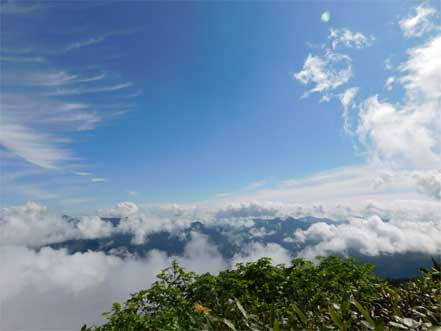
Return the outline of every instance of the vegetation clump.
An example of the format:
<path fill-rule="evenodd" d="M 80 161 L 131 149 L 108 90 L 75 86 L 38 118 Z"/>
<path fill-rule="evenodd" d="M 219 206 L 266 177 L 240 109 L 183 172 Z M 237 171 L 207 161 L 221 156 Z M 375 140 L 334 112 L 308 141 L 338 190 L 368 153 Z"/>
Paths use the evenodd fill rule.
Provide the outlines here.
<path fill-rule="evenodd" d="M 83 331 L 160 330 L 274 330 L 440 330 L 441 320 L 441 265 L 434 260 L 431 270 L 421 269 L 421 275 L 396 286 L 372 274 L 374 267 L 370 264 L 358 264 L 355 260 L 336 257 L 322 258 L 318 265 L 302 259 L 294 259 L 290 265 L 272 265 L 270 258 L 263 258 L 254 263 L 238 264 L 235 269 L 222 271 L 217 275 L 206 274 L 198 275 L 192 272 L 187 272 L 176 262 L 159 274 L 158 279 L 150 288 L 133 294 L 124 304 L 114 303 L 111 311 L 104 314 L 108 321 L 102 326 L 83 326 Z"/>

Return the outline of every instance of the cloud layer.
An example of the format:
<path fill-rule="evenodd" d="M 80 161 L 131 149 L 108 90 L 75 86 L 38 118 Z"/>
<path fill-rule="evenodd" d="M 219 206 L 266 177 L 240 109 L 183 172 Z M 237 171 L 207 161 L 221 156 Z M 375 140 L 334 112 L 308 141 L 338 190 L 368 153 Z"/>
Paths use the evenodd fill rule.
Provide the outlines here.
<path fill-rule="evenodd" d="M 395 201 L 385 205 L 369 203 L 362 208 L 347 205 L 330 208 L 323 206 L 301 207 L 297 205 L 264 203 L 234 204 L 218 207 L 198 206 L 188 207 L 174 205 L 142 208 L 132 203 L 124 202 L 109 210 L 101 210 L 95 215 L 72 218 L 50 212 L 46 207 L 32 203 L 22 206 L 3 209 L 0 218 L 0 258 L 2 265 L 0 272 L 0 282 L 5 285 L 0 290 L 0 299 L 3 305 L 3 314 L 0 319 L 0 327 L 8 329 L 76 329 L 83 323 L 97 323 L 101 321 L 100 313 L 108 309 L 111 302 L 124 300 L 129 293 L 149 286 L 158 272 L 176 259 L 185 267 L 200 273 L 207 272 L 218 272 L 237 263 L 244 263 L 264 257 L 271 257 L 274 263 L 288 263 L 295 255 L 313 259 L 318 255 L 339 254 L 343 255 L 355 253 L 370 256 L 377 256 L 408 253 L 441 254 L 441 210 L 438 203 L 411 201 Z M 67 250 L 38 246 L 70 240 L 104 238 L 111 240 L 114 234 L 131 234 L 133 245 L 146 244 L 148 234 L 166 231 L 175 236 L 188 235 L 185 246 L 179 255 L 169 255 L 156 249 L 151 250 L 142 258 L 127 252 L 109 251 L 89 251 L 69 254 Z M 270 226 L 272 217 L 283 217 L 305 215 L 327 216 L 346 221 L 336 223 L 319 221 L 290 233 L 281 241 L 275 242 L 267 238 L 279 238 L 277 230 L 267 230 L 253 221 L 256 217 Z M 231 233 L 230 239 L 237 250 L 230 259 L 220 252 L 221 246 L 210 237 L 193 228 L 194 222 L 201 223 L 208 227 L 223 227 Z M 118 223 L 100 217 L 122 217 Z M 298 250 L 289 250 L 285 245 L 294 245 Z M 21 317 L 26 309 L 26 318 Z"/>

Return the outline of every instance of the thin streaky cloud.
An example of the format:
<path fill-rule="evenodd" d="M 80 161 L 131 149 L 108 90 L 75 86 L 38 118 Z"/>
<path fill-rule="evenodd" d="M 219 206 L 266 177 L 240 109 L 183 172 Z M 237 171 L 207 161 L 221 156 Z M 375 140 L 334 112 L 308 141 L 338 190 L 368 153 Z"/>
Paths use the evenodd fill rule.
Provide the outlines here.
<path fill-rule="evenodd" d="M 71 51 L 77 50 L 82 48 L 91 46 L 99 44 L 105 41 L 111 37 L 119 36 L 122 35 L 126 35 L 134 32 L 134 30 L 122 30 L 120 31 L 115 31 L 104 34 L 79 41 L 68 44 L 67 46 L 55 52 L 56 53 L 67 53 Z"/>
<path fill-rule="evenodd" d="M 90 38 L 90 39 L 78 42 L 73 43 L 67 46 L 64 50 L 66 52 L 84 47 L 90 46 L 93 45 L 98 44 L 104 41 L 106 38 L 105 36 L 101 36 L 101 37 Z"/>
<path fill-rule="evenodd" d="M 75 80 L 78 82 L 90 82 L 100 80 L 106 77 L 106 75 L 107 74 L 103 73 L 98 75 L 88 77 L 86 78 L 82 78 Z"/>
<path fill-rule="evenodd" d="M 76 175 L 85 177 L 86 176 L 90 176 L 93 174 L 89 172 L 75 172 Z"/>
<path fill-rule="evenodd" d="M 0 56 L 0 61 L 4 62 L 23 63 L 42 63 L 47 62 L 47 59 L 43 57 L 37 56 Z"/>
<path fill-rule="evenodd" d="M 25 15 L 30 14 L 42 9 L 42 8 L 39 2 L 33 2 L 20 1 L 22 2 L 16 1 L 2 1 L 0 4 L 0 14 L 5 15 Z"/>
<path fill-rule="evenodd" d="M 102 183 L 107 182 L 107 179 L 103 178 L 93 178 L 92 177 L 91 182 L 98 183 Z"/>
<path fill-rule="evenodd" d="M 0 137 L 0 144 L 14 154 L 31 163 L 46 169 L 57 169 L 59 166 L 67 161 L 72 159 L 70 152 L 61 146 L 58 139 L 52 136 L 46 135 L 18 124 L 2 121 L 1 126 L 2 134 Z"/>
<path fill-rule="evenodd" d="M 77 95 L 94 93 L 109 92 L 127 88 L 133 85 L 132 84 L 131 82 L 125 82 L 127 83 L 123 83 L 110 86 L 92 88 L 86 89 L 87 88 L 81 89 L 60 89 L 55 92 L 49 93 L 47 94 L 50 96 Z"/>

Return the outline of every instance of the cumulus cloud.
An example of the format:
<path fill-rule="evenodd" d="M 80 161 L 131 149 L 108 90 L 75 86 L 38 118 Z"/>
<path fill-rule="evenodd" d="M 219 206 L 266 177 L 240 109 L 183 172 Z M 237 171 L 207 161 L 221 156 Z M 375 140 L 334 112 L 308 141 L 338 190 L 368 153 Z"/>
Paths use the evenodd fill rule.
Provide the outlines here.
<path fill-rule="evenodd" d="M 188 241 L 181 256 L 168 256 L 163 252 L 152 250 L 143 259 L 127 254 L 122 258 L 94 251 L 69 255 L 66 250 L 55 250 L 47 247 L 32 249 L 44 244 L 71 239 L 90 239 L 110 236 L 116 233 L 131 233 L 135 239 L 135 244 L 144 242 L 146 234 L 164 230 L 177 233 L 183 229 L 188 229 L 194 215 L 198 214 L 197 208 L 173 205 L 145 210 L 130 202 L 124 202 L 111 209 L 99 211 L 98 216 L 84 216 L 76 218 L 61 217 L 34 203 L 2 210 L 0 221 L 0 258 L 2 265 L 0 272 L 0 282 L 5 285 L 0 290 L 0 299 L 4 307 L 0 325 L 8 329 L 76 329 L 83 323 L 96 323 L 101 321 L 100 313 L 108 309 L 111 302 L 124 300 L 129 293 L 149 286 L 158 272 L 169 265 L 174 258 L 185 267 L 200 273 L 207 272 L 215 273 L 239 263 L 255 261 L 262 257 L 271 257 L 274 263 L 289 263 L 292 257 L 291 253 L 277 243 L 252 242 L 243 245 L 231 259 L 224 258 L 207 236 L 195 231 L 189 232 Z M 368 255 L 392 254 L 410 252 L 433 254 L 439 253 L 441 235 L 439 202 L 426 202 L 410 200 L 369 202 L 362 206 L 349 203 L 331 208 L 321 205 L 301 208 L 297 205 L 258 203 L 230 206 L 216 207 L 208 214 L 205 205 L 200 214 L 211 215 L 207 221 L 201 220 L 207 226 L 221 224 L 241 228 L 257 240 L 273 232 L 255 226 L 252 218 L 277 214 L 286 216 L 307 215 L 324 216 L 351 221 L 342 223 L 329 223 L 319 222 L 285 237 L 284 243 L 300 244 L 302 248 L 301 255 L 312 259 L 317 255 L 325 255 L 353 251 Z M 332 187 L 336 174 L 324 174 L 308 181 L 328 182 Z M 396 174 L 380 176 L 381 186 L 394 184 Z M 100 217 L 123 217 L 116 226 Z M 424 178 L 425 184 L 430 192 L 437 192 L 429 178 Z M 415 173 L 407 178 L 413 180 L 424 180 Z M 228 218 L 216 218 L 219 210 Z M 302 183 L 286 183 L 294 187 Z M 114 251 L 109 254 L 125 255 Z M 23 308 L 27 313 L 23 319 Z"/>
<path fill-rule="evenodd" d="M 1 245 L 21 245 L 31 247 L 36 247 L 53 243 L 61 242 L 72 239 L 90 239 L 106 237 L 110 236 L 113 232 L 124 231 L 123 227 L 119 228 L 115 227 L 109 222 L 103 221 L 99 216 L 83 216 L 76 218 L 63 217 L 62 215 L 50 212 L 47 207 L 38 204 L 33 202 L 29 202 L 21 206 L 0 209 L 0 237 Z"/>
<path fill-rule="evenodd" d="M 328 49 L 323 56 L 317 56 L 309 54 L 304 63 L 302 70 L 294 74 L 294 78 L 305 85 L 313 84 L 312 88 L 303 94 L 305 97 L 312 93 L 320 92 L 321 93 L 329 92 L 348 82 L 352 74 L 351 60 L 349 56 L 342 54 L 336 53 Z"/>
<path fill-rule="evenodd" d="M 408 59 L 398 67 L 404 75 L 400 80 L 406 90 L 411 101 L 419 101 L 429 99 L 436 99 L 441 97 L 441 60 L 439 55 L 441 52 L 441 34 L 430 39 L 424 43 L 408 50 Z"/>
<path fill-rule="evenodd" d="M 236 204 L 230 204 L 222 208 L 215 213 L 215 218 L 221 220 L 227 219 L 250 218 L 273 218 L 280 215 L 280 209 L 278 205 L 273 203 L 261 204 L 251 202 L 249 203 L 244 202 Z"/>
<path fill-rule="evenodd" d="M 341 28 L 339 29 L 330 29 L 330 33 L 328 38 L 331 42 L 332 48 L 335 49 L 340 46 L 343 46 L 347 48 L 355 48 L 359 49 L 371 46 L 375 38 L 372 36 L 366 36 L 359 32 L 353 32 L 346 28 Z"/>
<path fill-rule="evenodd" d="M 394 104 L 382 101 L 376 96 L 369 97 L 362 105 L 359 117 L 359 125 L 357 129 L 360 140 L 370 151 L 373 157 L 413 167 L 417 169 L 421 169 L 441 166 L 441 122 L 439 97 L 441 97 L 441 61 L 438 56 L 441 51 L 441 36 L 437 36 L 420 46 L 415 47 L 408 50 L 408 59 L 398 67 L 403 74 L 399 80 L 406 92 L 406 98 L 402 104 Z"/>
<path fill-rule="evenodd" d="M 217 273 L 228 267 L 228 264 L 219 252 L 216 246 L 210 243 L 207 236 L 194 231 L 190 233 L 191 239 L 186 246 L 182 255 L 175 258 L 180 264 L 193 271 L 199 273 L 209 272 L 213 273 Z"/>
<path fill-rule="evenodd" d="M 276 233 L 276 231 L 275 230 L 269 231 L 265 228 L 263 227 L 259 227 L 261 228 L 251 228 L 249 231 L 249 232 L 252 236 L 253 237 L 257 238 L 260 237 L 268 236 Z"/>
<path fill-rule="evenodd" d="M 39 205 L 35 203 L 30 202 L 23 206 L 7 208 L 2 209 L 0 215 L 0 237 L 1 245 L 12 245 L 17 244 L 22 245 L 35 246 L 62 241 L 68 239 L 75 237 L 75 229 L 71 224 L 60 217 L 49 213 L 47 207 Z"/>
<path fill-rule="evenodd" d="M 148 287 L 155 280 L 155 276 L 164 268 L 170 266 L 172 260 L 177 259 L 185 268 L 198 271 L 215 273 L 225 268 L 225 263 L 215 248 L 210 245 L 205 237 L 197 234 L 192 234 L 193 238 L 187 245 L 183 256 L 168 256 L 164 253 L 156 250 L 150 251 L 145 259 L 128 258 L 124 259 L 98 252 L 77 253 L 70 256 L 66 250 L 56 250 L 49 248 L 43 248 L 37 252 L 28 248 L 17 246 L 0 246 L 0 258 L 2 265 L 0 272 L 0 281 L 3 285 L 0 290 L 0 300 L 2 304 L 2 314 L 0 314 L 0 325 L 6 329 L 34 329 L 57 330 L 79 329 L 83 323 L 99 323 L 103 321 L 102 312 L 109 310 L 112 302 L 125 300 L 129 294 Z"/>
<path fill-rule="evenodd" d="M 411 222 L 399 219 L 393 219 L 389 221 L 382 220 L 379 216 L 373 216 L 368 218 L 353 219 L 346 223 L 342 224 L 335 224 L 317 223 L 312 225 L 306 230 L 297 230 L 295 234 L 296 240 L 306 246 L 298 255 L 311 259 L 320 255 L 325 256 L 335 254 L 347 254 L 354 251 L 364 255 L 373 256 L 384 254 L 391 254 L 412 252 L 430 254 L 441 254 L 441 224 L 437 221 L 431 221 Z"/>
<path fill-rule="evenodd" d="M 371 187 L 381 191 L 393 184 L 402 187 L 394 192 L 404 194 L 413 190 L 437 199 L 437 181 L 431 174 L 441 168 L 441 109 L 440 105 L 441 95 L 441 35 L 431 35 L 429 39 L 407 50 L 407 59 L 397 66 L 394 76 L 388 77 L 385 86 L 388 92 L 395 86 L 401 86 L 404 90 L 404 96 L 399 100 L 390 101 L 387 96 L 372 95 L 357 103 L 353 102 L 359 93 L 359 88 L 352 87 L 337 95 L 343 107 L 343 127 L 345 132 L 354 138 L 354 145 L 357 151 L 362 151 L 366 157 L 368 166 L 371 170 L 371 180 L 366 172 L 359 179 L 338 181 L 337 186 L 343 186 L 347 194 L 356 182 L 364 181 L 366 186 L 363 190 L 367 195 Z M 328 101 L 333 95 L 333 90 L 341 86 L 350 79 L 350 75 L 341 75 L 346 79 L 337 79 L 340 75 L 334 70 L 335 75 L 329 75 L 327 70 L 332 66 L 332 61 L 328 61 L 326 56 L 320 57 L 309 54 L 302 70 L 293 76 L 303 84 L 316 84 L 311 89 L 305 92 L 304 97 L 315 92 L 323 93 L 320 101 Z M 400 21 L 401 26 L 408 36 L 420 35 L 434 27 L 429 19 L 435 15 L 435 9 L 423 5 L 416 7 L 416 15 Z M 373 38 L 344 29 L 331 29 L 329 37 L 333 49 L 343 46 L 348 47 L 361 48 L 371 45 Z M 303 189 L 290 189 L 279 187 L 274 190 L 264 190 L 258 193 L 260 197 L 264 196 L 269 200 L 276 200 L 293 192 L 292 201 Z M 387 184 L 377 185 L 377 174 L 380 169 L 395 173 Z M 351 59 L 342 53 L 337 59 L 342 58 L 351 66 Z M 353 190 L 351 195 L 347 195 L 352 200 L 357 190 Z M 325 48 L 326 55 L 336 53 Z M 389 98 L 396 99 L 396 94 Z M 413 177 L 416 172 L 421 175 Z M 427 172 L 426 177 L 420 174 Z M 337 82 L 333 86 L 332 81 Z M 332 194 L 329 190 L 324 191 Z"/>
<path fill-rule="evenodd" d="M 437 170 L 430 172 L 416 173 L 414 176 L 417 182 L 417 186 L 426 194 L 436 200 L 441 200 L 441 170 Z"/>
<path fill-rule="evenodd" d="M 284 263 L 286 264 L 290 262 L 292 258 L 287 250 L 281 246 L 275 243 L 261 244 L 263 243 L 254 242 L 247 245 L 243 248 L 242 252 L 235 255 L 232 259 L 231 263 L 233 266 L 238 263 L 254 262 L 261 258 L 266 257 L 271 258 L 274 264 L 280 264 Z"/>
<path fill-rule="evenodd" d="M 432 164 L 438 161 L 440 156 L 434 149 L 437 144 L 436 133 L 432 131 L 432 124 L 437 121 L 435 105 L 428 104 L 424 107 L 420 107 L 416 112 L 414 108 L 397 109 L 397 106 L 390 103 L 380 101 L 377 96 L 372 96 L 364 101 L 360 115 L 360 121 L 357 129 L 357 133 L 361 142 L 371 151 L 372 157 L 382 159 L 387 161 L 404 162 L 409 163 L 413 166 L 423 166 L 428 164 Z"/>
<path fill-rule="evenodd" d="M 110 236 L 115 229 L 111 223 L 104 221 L 100 218 L 96 216 L 91 217 L 82 217 L 76 225 L 80 233 L 81 238 L 90 239 L 105 237 Z"/>
<path fill-rule="evenodd" d="M 106 210 L 102 210 L 98 211 L 99 214 L 104 217 L 125 217 L 136 214 L 138 213 L 139 209 L 137 205 L 131 202 L 122 202 L 118 203 L 116 207 Z"/>
<path fill-rule="evenodd" d="M 435 24 L 431 21 L 432 17 L 436 14 L 436 10 L 423 4 L 422 4 L 414 9 L 414 15 L 410 16 L 399 21 L 399 24 L 403 32 L 406 37 L 418 37 L 431 30 L 435 27 Z"/>

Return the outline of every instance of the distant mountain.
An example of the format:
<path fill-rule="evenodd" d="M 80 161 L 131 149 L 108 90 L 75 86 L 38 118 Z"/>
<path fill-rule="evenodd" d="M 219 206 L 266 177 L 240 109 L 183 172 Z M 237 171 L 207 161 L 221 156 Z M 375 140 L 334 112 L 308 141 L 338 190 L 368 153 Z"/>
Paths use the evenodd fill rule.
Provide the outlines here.
<path fill-rule="evenodd" d="M 304 248 L 305 244 L 299 243 L 292 238 L 296 230 L 306 230 L 313 224 L 321 222 L 328 224 L 336 224 L 341 223 L 324 218 L 306 217 L 297 219 L 290 217 L 284 219 L 277 218 L 269 220 L 265 219 L 254 219 L 251 226 L 238 226 L 223 222 L 205 223 L 198 221 L 192 222 L 189 226 L 178 233 L 163 231 L 149 233 L 142 244 L 133 244 L 133 234 L 117 233 L 110 236 L 96 239 L 75 239 L 48 245 L 47 246 L 57 249 L 64 248 L 71 254 L 78 252 L 95 251 L 101 251 L 105 253 L 122 257 L 133 256 L 144 257 L 153 249 L 165 252 L 169 255 L 181 255 L 184 251 L 186 245 L 191 239 L 191 233 L 196 232 L 207 236 L 209 242 L 215 245 L 224 258 L 229 259 L 241 252 L 241 248 L 253 242 L 265 244 L 275 243 L 288 250 L 293 257 Z M 418 253 L 412 253 L 388 255 L 368 256 L 355 251 L 349 251 L 344 254 L 356 258 L 362 262 L 368 262 L 376 265 L 376 272 L 380 277 L 397 278 L 404 278 L 418 275 L 419 267 L 430 267 L 431 263 L 430 256 Z M 115 228 L 123 219 L 116 218 L 100 218 L 104 221 L 111 223 Z M 70 222 L 76 223 L 78 220 L 64 216 Z"/>

